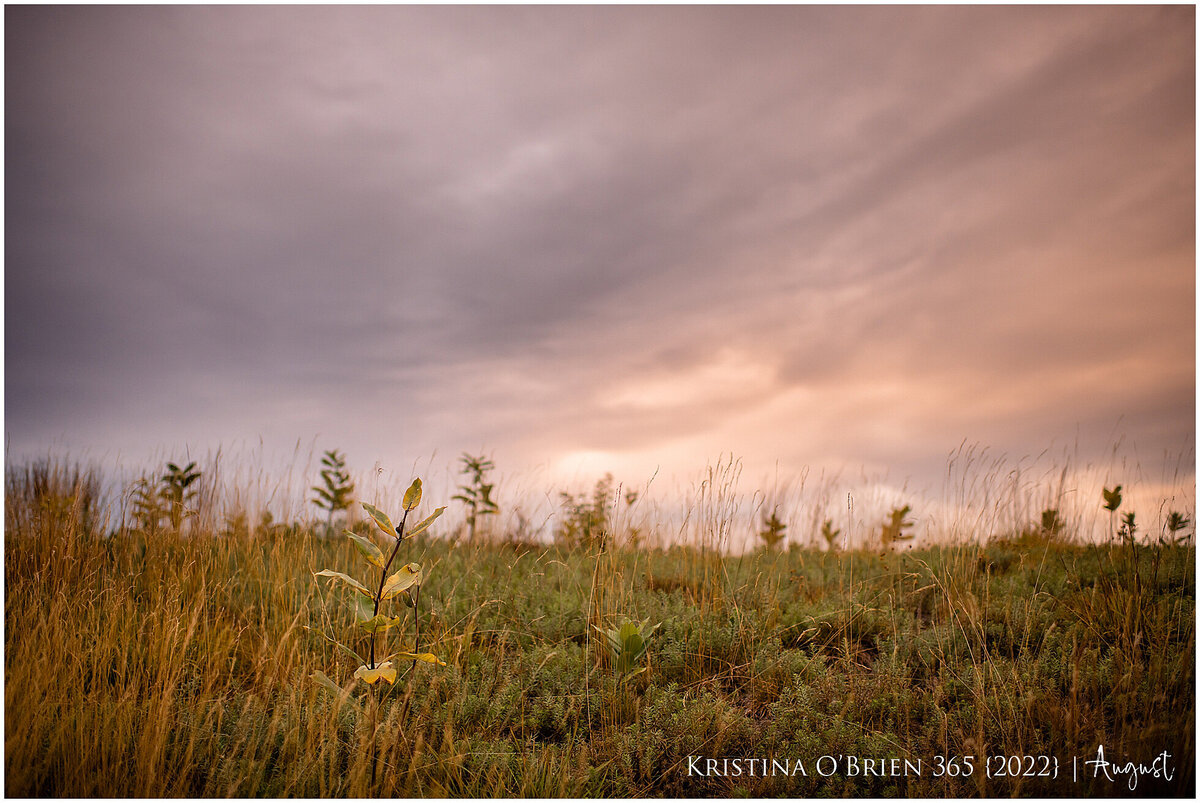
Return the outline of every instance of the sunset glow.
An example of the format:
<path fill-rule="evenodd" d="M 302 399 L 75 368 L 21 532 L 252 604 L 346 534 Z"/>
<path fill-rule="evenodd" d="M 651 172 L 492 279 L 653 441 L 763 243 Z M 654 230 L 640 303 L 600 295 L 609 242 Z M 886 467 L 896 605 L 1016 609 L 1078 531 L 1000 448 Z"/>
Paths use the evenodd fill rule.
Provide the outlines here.
<path fill-rule="evenodd" d="M 1152 473 L 1182 454 L 1190 476 L 1195 434 L 1195 48 L 1193 7 L 11 7 L 6 8 L 6 436 L 10 462 L 56 451 L 103 462 L 133 462 L 251 442 L 286 454 L 298 440 L 345 451 L 357 472 L 486 451 L 505 472 L 542 471 L 548 484 L 613 472 L 630 484 L 695 473 L 723 453 L 740 456 L 749 486 L 806 470 L 886 472 L 894 483 L 936 489 L 950 453 L 966 440 L 1015 458 L 1068 448 L 1097 463 L 1114 448 Z"/>

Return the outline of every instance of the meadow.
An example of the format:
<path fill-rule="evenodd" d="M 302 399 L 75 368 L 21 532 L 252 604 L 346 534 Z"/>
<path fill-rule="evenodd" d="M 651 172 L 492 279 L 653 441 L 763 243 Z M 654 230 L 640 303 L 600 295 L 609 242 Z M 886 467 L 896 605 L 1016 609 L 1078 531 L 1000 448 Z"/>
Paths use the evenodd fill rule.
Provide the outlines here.
<path fill-rule="evenodd" d="M 400 544 L 398 560 L 423 566 L 418 608 L 394 607 L 405 623 L 380 637 L 402 650 L 419 623 L 420 645 L 446 664 L 401 661 L 395 683 L 362 684 L 353 677 L 357 663 L 322 634 L 360 643 L 350 591 L 313 576 L 323 569 L 361 575 L 364 565 L 351 540 L 316 523 L 202 519 L 141 528 L 109 521 L 96 476 L 58 463 L 7 468 L 5 512 L 5 794 L 11 796 L 384 797 L 1193 796 L 1195 791 L 1195 548 L 1188 540 L 1106 538 L 1091 543 L 1069 528 L 1032 521 L 1009 532 L 900 549 L 864 544 L 846 550 L 806 544 L 732 554 L 702 544 L 636 548 L 616 516 L 550 544 L 504 532 L 473 538 L 434 528 Z M 646 650 L 621 659 L 602 631 L 640 622 Z M 334 692 L 314 679 L 321 672 L 345 691 Z M 365 521 L 355 530 L 386 547 Z M 422 511 L 451 503 L 428 494 Z M 575 505 L 576 524 L 586 525 L 587 504 Z"/>

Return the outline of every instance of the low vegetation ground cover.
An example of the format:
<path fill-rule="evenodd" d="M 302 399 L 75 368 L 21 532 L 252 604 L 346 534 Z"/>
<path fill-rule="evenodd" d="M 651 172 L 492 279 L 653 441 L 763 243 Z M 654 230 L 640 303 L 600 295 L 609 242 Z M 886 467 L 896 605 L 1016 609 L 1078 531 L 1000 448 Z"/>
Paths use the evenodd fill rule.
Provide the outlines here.
<path fill-rule="evenodd" d="M 373 685 L 379 709 L 369 712 L 350 659 L 320 633 L 354 632 L 353 608 L 313 577 L 318 570 L 362 571 L 350 539 L 326 536 L 324 526 L 248 530 L 105 530 L 77 475 L 39 486 L 10 471 L 5 528 L 5 793 L 10 796 L 491 797 L 1180 795 L 1195 793 L 1195 550 L 1191 545 L 1121 541 L 1083 547 L 1044 527 L 989 541 L 891 551 L 761 550 L 734 557 L 692 548 L 632 549 L 604 537 L 551 546 L 529 542 L 452 541 L 423 534 L 403 546 L 430 579 L 420 590 L 420 644 L 447 664 L 404 663 L 393 686 Z M 996 757 L 1044 756 L 1058 760 L 1057 777 L 1039 772 L 998 775 Z M 610 638 L 626 621 L 643 624 L 645 650 L 619 657 Z M 1146 765 L 1130 790 L 1128 775 L 1093 774 L 1100 745 L 1113 766 Z M 351 693 L 336 695 L 311 678 L 320 671 Z M 1156 778 L 1150 766 L 1165 750 L 1170 756 Z M 394 634 L 392 652 L 408 647 Z"/>

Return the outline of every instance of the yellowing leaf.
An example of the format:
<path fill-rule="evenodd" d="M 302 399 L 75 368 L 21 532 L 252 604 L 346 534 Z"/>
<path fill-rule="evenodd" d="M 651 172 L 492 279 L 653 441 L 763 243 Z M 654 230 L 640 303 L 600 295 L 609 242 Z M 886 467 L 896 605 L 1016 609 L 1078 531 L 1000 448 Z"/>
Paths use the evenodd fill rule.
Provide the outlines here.
<path fill-rule="evenodd" d="M 384 680 L 390 684 L 394 684 L 397 673 L 391 661 L 385 661 L 373 669 L 370 668 L 365 665 L 360 666 L 354 673 L 354 677 L 370 685 L 374 684 L 380 680 Z"/>
<path fill-rule="evenodd" d="M 405 511 L 410 511 L 414 509 L 419 505 L 422 494 L 422 485 L 421 480 L 417 477 L 404 495 L 402 504 Z"/>
<path fill-rule="evenodd" d="M 314 576 L 320 577 L 322 576 L 329 577 L 334 580 L 348 585 L 373 600 L 374 596 L 370 590 L 357 580 L 343 573 L 338 572 L 326 569 L 319 572 L 314 573 Z"/>
<path fill-rule="evenodd" d="M 371 541 L 346 529 L 345 534 L 349 537 L 356 548 L 369 562 L 378 567 L 385 568 L 385 559 L 380 549 Z"/>
<path fill-rule="evenodd" d="M 402 658 L 408 660 L 417 660 L 441 666 L 446 666 L 445 662 L 430 653 L 424 653 L 418 654 L 405 652 L 401 652 L 394 657 Z"/>
<path fill-rule="evenodd" d="M 385 584 L 381 599 L 386 600 L 396 596 L 408 588 L 421 582 L 421 566 L 416 563 L 409 563 L 388 578 Z"/>
<path fill-rule="evenodd" d="M 428 517 L 420 522 L 410 531 L 406 533 L 406 537 L 412 537 L 423 532 L 447 509 L 443 506 L 438 508 Z"/>
<path fill-rule="evenodd" d="M 382 614 L 378 614 L 372 618 L 359 622 L 359 626 L 367 631 L 374 632 L 384 631 L 392 627 L 400 626 L 403 620 L 399 617 L 388 617 Z"/>
<path fill-rule="evenodd" d="M 360 502 L 363 507 L 385 534 L 392 538 L 397 538 L 396 529 L 387 514 L 383 512 L 366 502 Z"/>

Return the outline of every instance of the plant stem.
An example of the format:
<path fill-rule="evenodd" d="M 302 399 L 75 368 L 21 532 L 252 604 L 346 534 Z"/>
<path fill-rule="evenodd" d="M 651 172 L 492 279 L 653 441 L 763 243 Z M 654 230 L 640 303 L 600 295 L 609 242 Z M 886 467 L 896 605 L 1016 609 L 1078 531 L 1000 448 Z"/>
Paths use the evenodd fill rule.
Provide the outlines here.
<path fill-rule="evenodd" d="M 371 694 L 372 703 L 371 710 L 371 777 L 370 786 L 373 793 L 376 782 L 377 762 L 377 741 L 376 737 L 377 733 L 378 707 L 378 694 L 376 689 L 372 687 Z M 372 649 L 375 647 L 372 642 Z"/>
<path fill-rule="evenodd" d="M 419 602 L 420 586 L 416 585 L 413 597 L 414 621 L 415 633 L 414 654 L 419 654 L 420 633 L 419 620 Z M 410 671 L 415 671 L 417 660 L 414 657 Z"/>
<path fill-rule="evenodd" d="M 381 573 L 380 585 L 374 598 L 373 617 L 378 615 L 388 571 L 397 554 L 401 543 L 409 510 L 405 510 L 400 524 L 397 529 L 397 540 L 392 552 Z M 373 631 L 371 635 L 370 652 L 370 668 L 375 669 L 375 658 L 377 631 Z"/>

